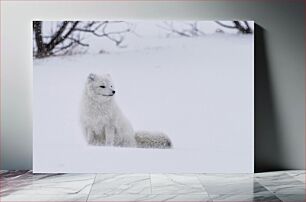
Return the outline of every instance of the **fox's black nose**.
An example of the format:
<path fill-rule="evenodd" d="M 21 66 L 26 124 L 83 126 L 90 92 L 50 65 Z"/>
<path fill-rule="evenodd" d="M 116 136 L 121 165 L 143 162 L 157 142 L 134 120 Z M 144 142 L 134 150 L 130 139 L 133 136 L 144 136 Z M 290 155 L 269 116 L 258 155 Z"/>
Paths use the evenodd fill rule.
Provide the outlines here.
<path fill-rule="evenodd" d="M 115 94 L 115 91 L 113 89 L 112 93 Z"/>

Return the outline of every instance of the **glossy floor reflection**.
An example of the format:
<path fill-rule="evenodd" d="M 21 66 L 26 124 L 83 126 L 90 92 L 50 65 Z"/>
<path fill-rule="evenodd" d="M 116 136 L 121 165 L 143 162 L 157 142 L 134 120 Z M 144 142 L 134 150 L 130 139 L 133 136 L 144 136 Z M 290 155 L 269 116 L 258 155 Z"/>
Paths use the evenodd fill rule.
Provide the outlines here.
<path fill-rule="evenodd" d="M 305 171 L 293 170 L 295 171 L 285 171 L 250 174 L 38 174 L 34 174 L 30 171 L 1 171 L 0 196 L 0 201 L 59 201 L 63 202 L 67 201 L 110 201 L 149 201 L 153 202 L 164 201 L 188 201 L 192 202 L 201 201 L 230 201 L 234 202 L 239 201 L 267 201 L 300 202 L 305 201 Z"/>

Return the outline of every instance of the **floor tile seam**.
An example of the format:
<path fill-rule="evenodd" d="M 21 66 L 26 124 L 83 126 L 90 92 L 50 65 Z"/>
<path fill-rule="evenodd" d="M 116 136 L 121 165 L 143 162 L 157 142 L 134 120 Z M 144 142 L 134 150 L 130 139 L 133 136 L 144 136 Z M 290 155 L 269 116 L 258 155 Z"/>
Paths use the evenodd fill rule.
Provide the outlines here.
<path fill-rule="evenodd" d="M 96 180 L 96 178 L 98 174 L 95 174 L 95 176 L 92 184 L 88 193 L 86 200 L 86 202 L 88 201 L 93 187 Z"/>

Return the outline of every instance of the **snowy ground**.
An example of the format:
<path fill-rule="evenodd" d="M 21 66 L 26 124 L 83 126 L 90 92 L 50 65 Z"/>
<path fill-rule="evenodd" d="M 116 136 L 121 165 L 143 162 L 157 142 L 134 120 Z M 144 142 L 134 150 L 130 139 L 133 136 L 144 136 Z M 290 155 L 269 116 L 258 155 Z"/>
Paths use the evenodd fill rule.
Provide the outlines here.
<path fill-rule="evenodd" d="M 34 171 L 39 172 L 215 172 L 253 172 L 253 110 L 254 106 L 253 85 L 253 35 L 247 35 L 216 34 L 195 38 L 135 38 L 132 46 L 120 51 L 111 51 L 107 54 L 100 54 L 93 52 L 83 55 L 77 55 L 34 60 Z M 170 150 L 127 148 L 118 148 L 91 146 L 86 145 L 79 123 L 79 105 L 86 77 L 91 72 L 99 74 L 107 72 L 111 74 L 114 80 L 116 91 L 116 99 L 122 110 L 131 122 L 135 130 L 156 130 L 166 132 L 173 141 L 174 148 Z M 104 46 L 98 43 L 94 47 Z"/>

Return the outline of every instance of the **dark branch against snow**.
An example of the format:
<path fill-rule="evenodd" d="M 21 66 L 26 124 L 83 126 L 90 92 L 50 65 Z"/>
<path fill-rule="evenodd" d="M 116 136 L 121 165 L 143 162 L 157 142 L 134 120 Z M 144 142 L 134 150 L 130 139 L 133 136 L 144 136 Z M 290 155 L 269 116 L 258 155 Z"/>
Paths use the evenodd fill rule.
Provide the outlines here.
<path fill-rule="evenodd" d="M 114 42 L 116 46 L 121 47 L 124 40 L 124 35 L 132 31 L 130 26 L 124 26 L 126 27 L 117 31 L 108 31 L 107 27 L 113 24 L 124 23 L 129 24 L 123 21 L 89 21 L 85 22 L 79 21 L 64 21 L 59 23 L 55 31 L 48 35 L 42 33 L 43 21 L 33 21 L 33 29 L 36 47 L 34 49 L 34 56 L 38 58 L 49 57 L 47 56 L 56 55 L 60 52 L 66 54 L 74 48 L 78 46 L 88 47 L 90 45 L 83 42 L 84 38 L 80 37 L 81 33 L 90 34 L 99 37 L 104 37 Z"/>

